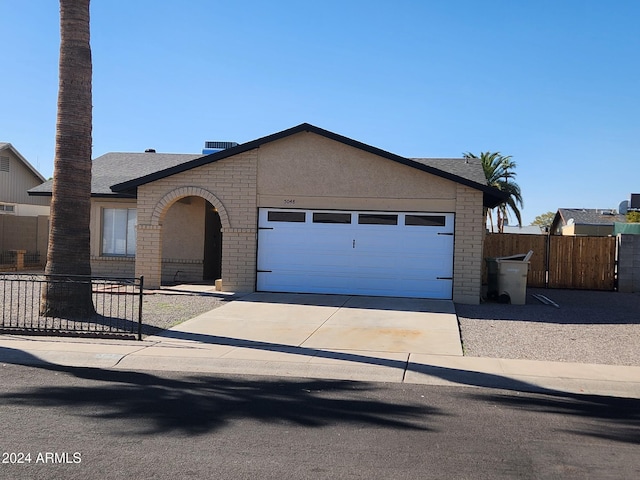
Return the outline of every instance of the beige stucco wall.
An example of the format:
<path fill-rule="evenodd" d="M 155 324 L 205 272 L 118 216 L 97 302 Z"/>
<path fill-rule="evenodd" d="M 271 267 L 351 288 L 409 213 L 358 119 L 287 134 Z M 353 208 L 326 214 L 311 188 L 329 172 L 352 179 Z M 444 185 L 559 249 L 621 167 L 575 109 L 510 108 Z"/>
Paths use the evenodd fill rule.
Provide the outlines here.
<path fill-rule="evenodd" d="M 204 251 L 205 209 L 205 201 L 202 197 L 189 196 L 173 203 L 167 212 L 163 223 L 165 227 L 163 231 L 162 258 L 166 260 L 202 260 Z"/>
<path fill-rule="evenodd" d="M 301 133 L 260 146 L 256 149 L 141 186 L 138 190 L 138 215 L 136 275 L 145 275 L 145 286 L 159 286 L 161 281 L 161 259 L 165 246 L 175 241 L 170 225 L 172 206 L 180 199 L 191 196 L 199 196 L 209 201 L 219 210 L 223 229 L 222 278 L 224 291 L 251 291 L 256 287 L 257 211 L 261 207 L 448 212 L 456 212 L 453 297 L 454 301 L 465 303 L 478 303 L 480 297 L 482 249 L 484 222 L 481 192 L 311 133 Z"/>
<path fill-rule="evenodd" d="M 611 236 L 613 233 L 613 225 L 605 225 L 607 224 L 597 225 L 571 224 L 573 225 L 567 225 L 562 227 L 562 236 Z"/>
<path fill-rule="evenodd" d="M 453 212 L 455 208 L 456 183 L 424 173 L 412 168 L 312 133 L 304 132 L 260 147 L 259 152 L 258 187 L 258 207 L 349 209 L 376 210 Z"/>

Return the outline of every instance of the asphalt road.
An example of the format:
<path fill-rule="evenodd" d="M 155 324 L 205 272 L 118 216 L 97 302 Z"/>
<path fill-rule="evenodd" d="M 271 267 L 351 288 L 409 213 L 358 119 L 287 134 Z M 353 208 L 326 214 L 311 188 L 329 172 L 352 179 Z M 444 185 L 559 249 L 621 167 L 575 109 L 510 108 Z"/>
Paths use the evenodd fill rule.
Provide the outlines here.
<path fill-rule="evenodd" d="M 4 479 L 343 479 L 631 479 L 640 478 L 640 401 L 607 397 L 528 394 L 490 389 L 294 379 L 162 373 L 144 373 L 52 366 L 41 367 L 0 364 L 0 477 Z"/>

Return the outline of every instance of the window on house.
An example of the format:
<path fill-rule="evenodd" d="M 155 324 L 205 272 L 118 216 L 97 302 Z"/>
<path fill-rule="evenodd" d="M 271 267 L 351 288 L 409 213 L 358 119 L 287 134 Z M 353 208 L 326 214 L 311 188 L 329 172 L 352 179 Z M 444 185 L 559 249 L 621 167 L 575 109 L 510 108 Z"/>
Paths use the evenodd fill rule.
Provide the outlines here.
<path fill-rule="evenodd" d="M 5 213 L 15 213 L 15 205 L 1 204 L 0 205 L 0 212 Z"/>
<path fill-rule="evenodd" d="M 398 215 L 392 214 L 359 214 L 358 219 L 358 224 L 388 225 L 397 225 Z"/>
<path fill-rule="evenodd" d="M 351 213 L 345 213 L 329 212 L 325 213 L 321 212 L 314 212 L 313 215 L 313 223 L 326 223 L 347 224 L 351 224 Z"/>
<path fill-rule="evenodd" d="M 423 226 L 444 227 L 446 224 L 446 217 L 437 215 L 409 215 L 409 214 L 405 216 L 405 225 L 410 226 Z"/>
<path fill-rule="evenodd" d="M 304 223 L 306 220 L 306 213 L 298 211 L 295 212 L 291 211 L 268 211 L 268 221 L 273 222 L 291 222 Z"/>
<path fill-rule="evenodd" d="M 137 218 L 136 209 L 132 208 L 126 209 L 121 209 L 103 208 L 102 229 L 102 251 L 103 255 L 123 256 L 135 256 L 136 250 L 136 230 Z"/>

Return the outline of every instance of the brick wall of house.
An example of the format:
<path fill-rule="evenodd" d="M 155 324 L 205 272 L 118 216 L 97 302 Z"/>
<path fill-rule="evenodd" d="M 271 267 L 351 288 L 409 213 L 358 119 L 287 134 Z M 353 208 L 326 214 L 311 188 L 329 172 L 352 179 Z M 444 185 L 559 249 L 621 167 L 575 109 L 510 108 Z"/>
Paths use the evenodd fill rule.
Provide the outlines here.
<path fill-rule="evenodd" d="M 256 193 L 257 171 L 257 151 L 253 150 L 222 160 L 183 172 L 139 187 L 138 192 L 138 214 L 136 276 L 145 274 L 145 285 L 156 287 L 160 285 L 162 277 L 160 252 L 162 248 L 162 222 L 165 214 L 174 202 L 187 196 L 199 196 L 206 199 L 217 208 L 222 224 L 222 274 L 223 288 L 227 291 L 252 291 L 255 287 L 255 269 L 257 240 L 257 206 Z"/>
<path fill-rule="evenodd" d="M 91 271 L 93 276 L 132 278 L 135 274 L 135 259 L 128 257 L 98 257 L 92 256 L 91 261 Z"/>
<path fill-rule="evenodd" d="M 479 303 L 481 286 L 482 248 L 483 235 L 485 230 L 483 212 L 483 193 L 462 185 L 458 184 L 456 202 L 454 262 L 453 300 L 458 303 L 475 304 Z"/>
<path fill-rule="evenodd" d="M 162 261 L 162 271 L 161 278 L 163 284 L 174 283 L 179 283 L 198 282 L 202 280 L 203 276 L 203 262 L 199 260 L 171 259 L 164 258 Z"/>

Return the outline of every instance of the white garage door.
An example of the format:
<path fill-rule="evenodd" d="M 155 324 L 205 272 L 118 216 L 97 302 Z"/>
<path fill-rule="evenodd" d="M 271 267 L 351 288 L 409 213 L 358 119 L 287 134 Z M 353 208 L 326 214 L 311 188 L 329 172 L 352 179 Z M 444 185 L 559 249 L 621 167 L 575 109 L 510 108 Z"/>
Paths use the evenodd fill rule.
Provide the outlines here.
<path fill-rule="evenodd" d="M 259 220 L 257 289 L 261 291 L 346 294 L 452 299 L 454 214 L 425 213 L 335 211 L 277 209 L 259 209 Z"/>

